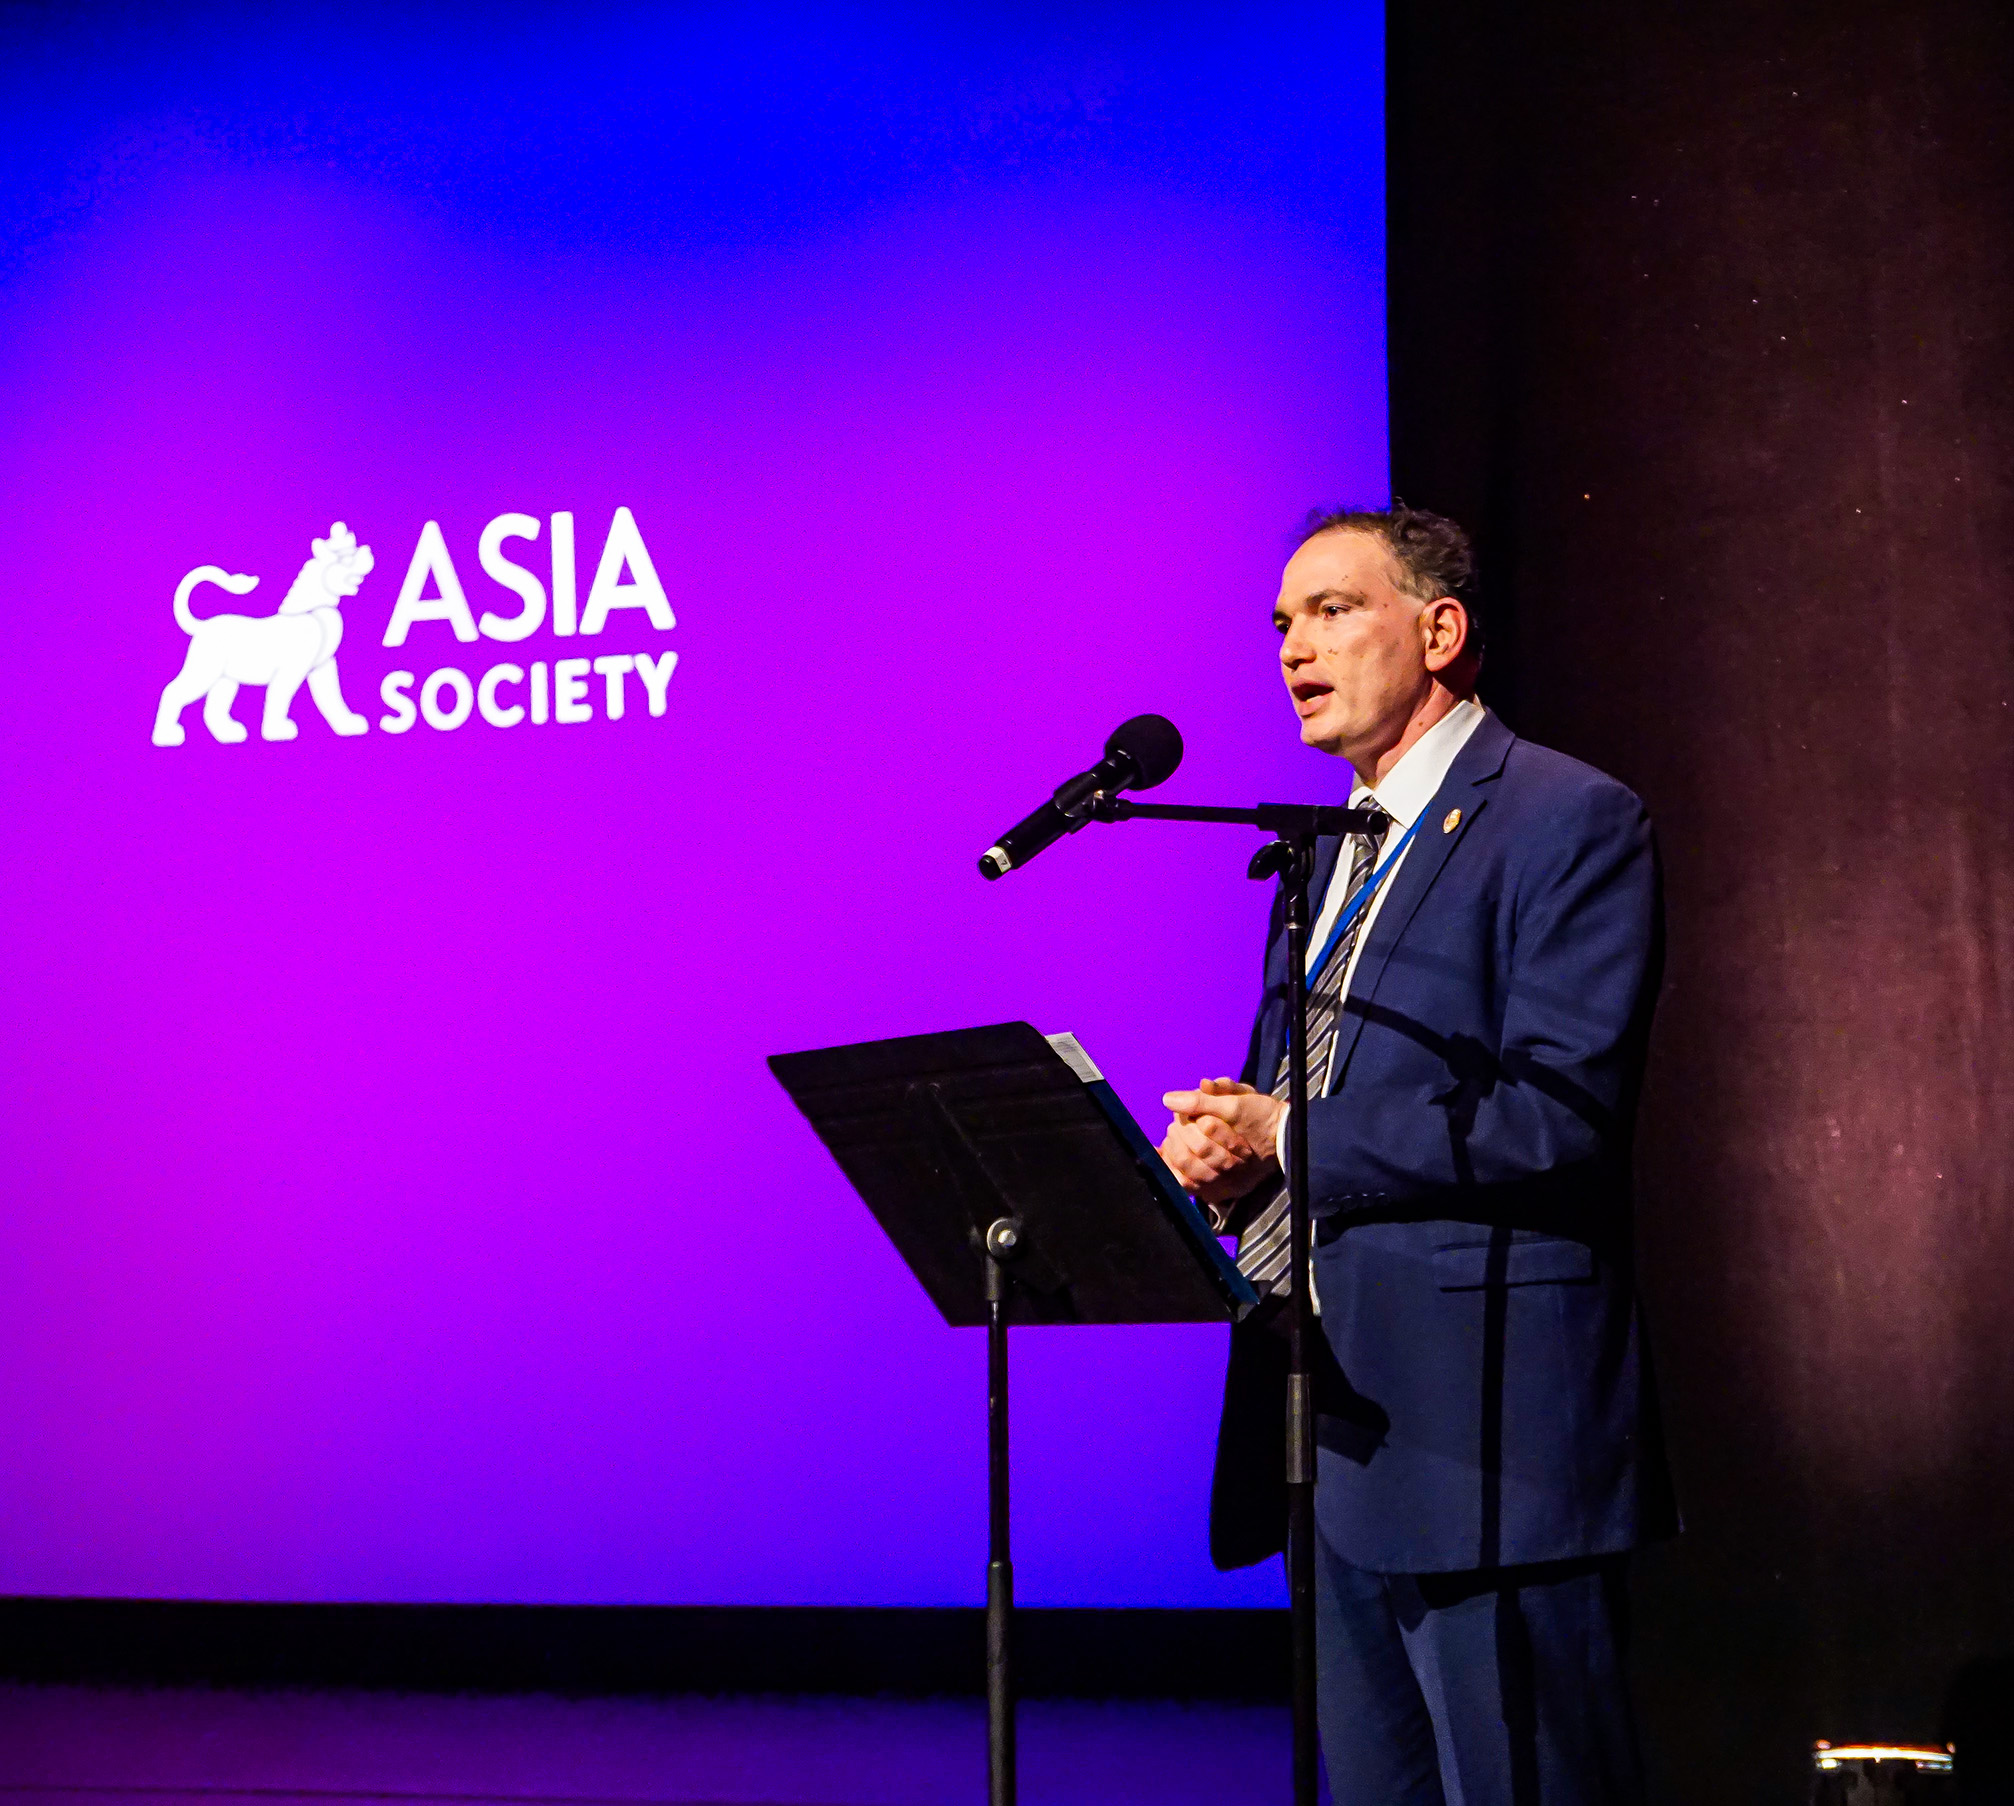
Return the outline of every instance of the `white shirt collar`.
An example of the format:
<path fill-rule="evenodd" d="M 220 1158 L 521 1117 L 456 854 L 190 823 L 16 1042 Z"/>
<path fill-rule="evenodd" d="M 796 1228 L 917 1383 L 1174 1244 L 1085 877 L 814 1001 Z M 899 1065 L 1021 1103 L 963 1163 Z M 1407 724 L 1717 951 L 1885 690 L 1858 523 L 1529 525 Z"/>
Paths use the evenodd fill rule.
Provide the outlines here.
<path fill-rule="evenodd" d="M 1473 698 L 1461 700 L 1414 744 L 1375 788 L 1359 783 L 1353 786 L 1349 806 L 1360 807 L 1372 800 L 1403 830 L 1411 825 L 1439 791 L 1454 760 L 1488 712 Z"/>

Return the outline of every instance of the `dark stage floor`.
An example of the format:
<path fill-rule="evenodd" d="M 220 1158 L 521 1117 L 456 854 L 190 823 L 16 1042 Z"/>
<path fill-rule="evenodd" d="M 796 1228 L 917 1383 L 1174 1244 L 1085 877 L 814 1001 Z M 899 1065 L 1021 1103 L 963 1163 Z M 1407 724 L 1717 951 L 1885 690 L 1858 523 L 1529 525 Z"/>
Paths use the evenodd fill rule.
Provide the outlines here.
<path fill-rule="evenodd" d="M 566 1700 L 548 1696 L 450 1697 L 399 1694 L 0 1686 L 0 1806 L 278 1806 L 357 1802 L 556 1803 L 717 1803 L 721 1806 L 956 1806 L 985 1800 L 983 1707 L 977 1702 L 776 1698 Z M 1031 1806 L 1238 1805 L 1288 1798 L 1289 1724 L 1283 1707 L 1035 1701 L 1022 1709 L 1022 1796 Z"/>

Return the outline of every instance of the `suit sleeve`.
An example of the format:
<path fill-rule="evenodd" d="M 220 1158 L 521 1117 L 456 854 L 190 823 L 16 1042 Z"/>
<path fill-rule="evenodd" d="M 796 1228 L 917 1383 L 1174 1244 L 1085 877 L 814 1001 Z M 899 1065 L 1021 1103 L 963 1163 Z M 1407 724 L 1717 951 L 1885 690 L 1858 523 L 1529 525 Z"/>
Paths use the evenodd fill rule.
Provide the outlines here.
<path fill-rule="evenodd" d="M 1345 1004 L 1365 1025 L 1340 1090 L 1310 1104 L 1311 1205 L 1319 1214 L 1431 1199 L 1464 1214 L 1446 1195 L 1626 1161 L 1649 1018 L 1661 970 L 1662 932 L 1659 864 L 1649 822 L 1639 800 L 1619 785 L 1600 785 L 1569 801 L 1528 859 L 1505 870 L 1507 895 L 1460 918 L 1478 944 L 1417 952 L 1402 941 L 1376 995 Z M 1458 1026 L 1480 1017 L 1478 999 L 1491 982 L 1501 987 L 1501 1026 L 1494 1043 Z M 1401 982 L 1409 949 L 1422 983 Z M 1477 961 L 1473 975 L 1460 973 L 1464 956 Z M 1474 988 L 1459 997 L 1444 987 L 1466 983 Z"/>

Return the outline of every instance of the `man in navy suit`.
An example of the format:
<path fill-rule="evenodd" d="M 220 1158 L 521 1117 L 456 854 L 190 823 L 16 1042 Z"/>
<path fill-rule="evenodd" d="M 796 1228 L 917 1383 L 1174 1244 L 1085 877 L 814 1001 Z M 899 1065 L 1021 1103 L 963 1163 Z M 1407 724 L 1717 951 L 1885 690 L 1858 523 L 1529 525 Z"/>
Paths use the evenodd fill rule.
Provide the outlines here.
<path fill-rule="evenodd" d="M 1535 1806 L 1640 1800 L 1643 1791 L 1623 1673 L 1626 1551 L 1676 1528 L 1634 1289 L 1630 1203 L 1632 1124 L 1662 960 L 1660 877 L 1650 823 L 1637 797 L 1596 770 L 1517 738 L 1473 698 L 1481 650 L 1466 536 L 1440 516 L 1398 509 L 1312 515 L 1275 604 L 1282 670 L 1304 740 L 1353 766 L 1352 806 L 1380 808 L 1391 824 L 1381 836 L 1321 843 L 1308 974 L 1288 975 L 1282 911 L 1274 911 L 1262 1002 L 1244 1075 L 1172 1094 L 1164 1158 L 1240 1244 L 1240 1264 L 1275 1299 L 1234 1332 L 1212 1507 L 1212 1553 L 1223 1567 L 1261 1560 L 1284 1546 L 1284 1350 L 1276 1301 L 1286 1288 L 1280 1181 L 1288 985 L 1311 990 L 1310 1185 L 1324 1370 L 1317 1376 L 1317 1551 L 1322 1748 L 1338 1806 Z"/>

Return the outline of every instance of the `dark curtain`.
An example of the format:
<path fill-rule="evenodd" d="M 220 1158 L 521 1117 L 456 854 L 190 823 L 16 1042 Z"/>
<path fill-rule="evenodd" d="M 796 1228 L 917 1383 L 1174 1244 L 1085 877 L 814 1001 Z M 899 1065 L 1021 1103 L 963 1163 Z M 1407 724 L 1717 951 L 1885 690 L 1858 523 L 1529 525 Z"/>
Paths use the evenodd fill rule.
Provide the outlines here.
<path fill-rule="evenodd" d="M 1689 1532 L 1640 1564 L 1637 1662 L 1664 1797 L 1695 1803 L 1802 1799 L 1813 1737 L 1942 1737 L 1954 1695 L 1971 1700 L 2014 1647 L 2014 1210 L 2006 1168 L 2014 1083 L 2014 11 L 2004 0 L 1865 6 L 1555 0 L 1524 10 L 1460 0 L 1393 0 L 1390 58 L 1393 487 L 1478 529 L 1492 634 L 1484 693 L 1521 732 L 1613 771 L 1647 798 L 1667 855 L 1672 952 L 1642 1120 L 1639 1219 L 1645 1282 Z"/>

